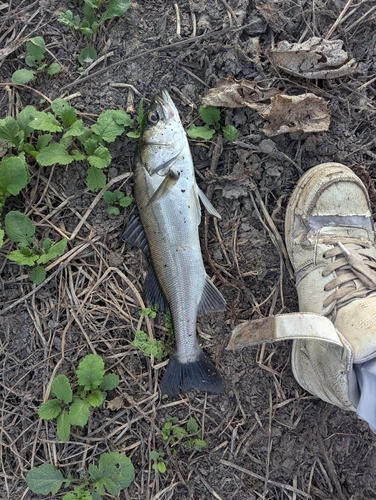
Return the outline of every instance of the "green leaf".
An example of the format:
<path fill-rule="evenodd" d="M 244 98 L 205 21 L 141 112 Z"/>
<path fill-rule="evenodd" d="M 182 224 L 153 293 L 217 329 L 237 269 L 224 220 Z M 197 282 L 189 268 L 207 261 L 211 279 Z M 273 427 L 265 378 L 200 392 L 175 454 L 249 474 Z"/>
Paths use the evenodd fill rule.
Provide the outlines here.
<path fill-rule="evenodd" d="M 62 122 L 67 126 L 71 126 L 77 121 L 76 110 L 72 107 L 69 106 L 69 108 L 64 109 L 61 118 Z M 83 128 L 85 127 L 80 127 Z"/>
<path fill-rule="evenodd" d="M 133 199 L 131 197 L 125 196 L 121 199 L 120 198 L 119 205 L 122 207 L 127 207 L 132 203 Z"/>
<path fill-rule="evenodd" d="M 31 271 L 30 276 L 33 283 L 37 285 L 41 284 L 45 279 L 46 277 L 46 270 L 43 266 L 39 265 L 38 265 Z"/>
<path fill-rule="evenodd" d="M 20 128 L 17 122 L 13 117 L 8 116 L 4 119 L 0 119 L 0 141 L 5 141 L 9 147 L 18 147 L 19 141 L 19 132 Z"/>
<path fill-rule="evenodd" d="M 102 169 L 110 165 L 112 159 L 109 151 L 106 147 L 100 146 L 98 147 L 97 147 L 93 154 L 87 157 L 89 164 L 93 167 L 97 168 Z"/>
<path fill-rule="evenodd" d="M 35 75 L 34 71 L 25 69 L 21 69 L 16 71 L 12 74 L 12 82 L 16 84 L 25 84 L 29 82 L 33 79 Z"/>
<path fill-rule="evenodd" d="M 44 242 L 43 240 L 43 250 L 47 253 L 50 249 L 52 245 L 52 241 L 48 238 L 45 238 Z"/>
<path fill-rule="evenodd" d="M 17 118 L 17 124 L 18 122 L 20 129 L 24 130 L 25 138 L 26 138 L 30 136 L 33 131 L 33 129 L 30 125 L 31 121 L 35 118 L 38 112 L 34 106 L 29 105 L 22 109 Z"/>
<path fill-rule="evenodd" d="M 4 158 L 0 165 L 0 196 L 5 198 L 11 195 L 18 195 L 21 190 L 28 184 L 30 178 L 26 163 L 24 154 L 20 154 L 22 155 Z"/>
<path fill-rule="evenodd" d="M 104 362 L 101 356 L 94 354 L 89 354 L 82 359 L 78 366 L 76 372 L 78 380 L 79 385 L 83 387 L 86 390 L 91 390 L 95 389 L 99 387 L 103 379 L 105 373 L 104 366 Z"/>
<path fill-rule="evenodd" d="M 88 170 L 87 181 L 87 185 L 90 190 L 94 192 L 98 191 L 98 190 L 103 188 L 106 184 L 106 177 L 100 169 L 94 167 L 90 167 Z"/>
<path fill-rule="evenodd" d="M 164 461 L 159 461 L 157 464 L 158 471 L 163 474 L 164 473 L 166 472 L 166 465 Z"/>
<path fill-rule="evenodd" d="M 199 429 L 198 424 L 195 418 L 192 417 L 191 416 L 187 422 L 186 427 L 189 434 L 197 433 Z"/>
<path fill-rule="evenodd" d="M 78 15 L 74 16 L 73 15 L 72 11 L 68 10 L 59 14 L 58 21 L 66 25 L 67 26 L 72 27 L 78 30 L 80 26 L 80 19 Z"/>
<path fill-rule="evenodd" d="M 127 137 L 138 139 L 140 137 L 141 133 L 141 131 L 139 130 L 135 131 L 131 131 L 126 134 Z"/>
<path fill-rule="evenodd" d="M 38 494 L 48 495 L 50 492 L 53 496 L 58 492 L 64 482 L 64 478 L 62 474 L 59 470 L 55 470 L 52 465 L 47 463 L 37 467 L 33 468 L 27 473 L 26 478 L 27 485 L 32 492 Z"/>
<path fill-rule="evenodd" d="M 55 258 L 64 254 L 67 244 L 67 238 L 63 238 L 63 239 L 51 246 L 49 250 L 38 258 L 38 264 L 44 264 Z"/>
<path fill-rule="evenodd" d="M 103 379 L 100 385 L 100 388 L 105 391 L 113 390 L 114 389 L 118 386 L 120 382 L 120 378 L 117 374 L 111 373 L 112 374 L 108 374 L 104 375 Z"/>
<path fill-rule="evenodd" d="M 0 229 L 0 248 L 3 244 L 3 242 L 5 234 L 4 230 Z"/>
<path fill-rule="evenodd" d="M 48 69 L 47 72 L 48 75 L 54 75 L 60 72 L 61 68 L 60 64 L 59 64 L 55 62 L 51 64 Z"/>
<path fill-rule="evenodd" d="M 73 157 L 75 161 L 80 161 L 85 159 L 87 157 L 79 151 L 77 150 L 72 150 L 71 152 L 71 156 Z"/>
<path fill-rule="evenodd" d="M 120 211 L 118 207 L 114 206 L 110 206 L 109 208 L 108 206 L 107 212 L 109 215 L 113 215 L 118 216 L 120 213 Z"/>
<path fill-rule="evenodd" d="M 119 17 L 121 16 L 129 9 L 130 5 L 130 0 L 109 0 L 106 10 L 102 15 L 99 21 L 100 25 L 101 24 L 105 21 L 114 17 Z"/>
<path fill-rule="evenodd" d="M 30 122 L 30 126 L 35 130 L 40 130 L 48 132 L 60 132 L 64 129 L 56 119 L 52 113 L 40 112 L 36 112 L 35 118 Z"/>
<path fill-rule="evenodd" d="M 29 55 L 25 57 L 25 63 L 30 67 L 36 67 L 37 65 L 35 58 Z"/>
<path fill-rule="evenodd" d="M 32 38 L 26 42 L 26 50 L 27 52 L 35 61 L 40 62 L 44 59 L 44 55 L 46 51 L 46 46 L 45 42 L 43 38 L 39 36 Z"/>
<path fill-rule="evenodd" d="M 6 215 L 5 220 L 5 230 L 9 239 L 14 242 L 19 243 L 25 245 L 32 243 L 35 231 L 35 227 L 27 216 L 18 211 L 11 211 Z"/>
<path fill-rule="evenodd" d="M 199 113 L 203 121 L 208 125 L 214 125 L 218 123 L 220 119 L 220 111 L 217 107 L 213 106 L 208 106 L 204 107 L 202 105 L 199 109 Z"/>
<path fill-rule="evenodd" d="M 16 262 L 20 265 L 34 266 L 35 263 L 39 256 L 32 253 L 33 252 L 29 249 L 30 254 L 25 254 L 25 252 L 21 250 L 15 250 L 11 252 L 10 253 L 7 257 L 10 260 Z"/>
<path fill-rule="evenodd" d="M 80 398 L 76 398 L 70 407 L 69 414 L 69 420 L 72 425 L 76 425 L 82 427 L 87 424 L 88 420 L 90 416 L 90 407 L 89 403 L 85 401 Z"/>
<path fill-rule="evenodd" d="M 57 417 L 61 411 L 62 410 L 61 401 L 58 400 L 60 399 L 51 399 L 40 405 L 38 409 L 38 415 L 41 419 L 50 420 Z"/>
<path fill-rule="evenodd" d="M 71 163 L 75 160 L 75 157 L 69 154 L 69 153 L 65 147 L 59 143 L 52 143 L 46 147 L 38 154 L 36 159 L 39 165 L 44 166 L 51 166 L 55 164 L 67 165 Z"/>
<path fill-rule="evenodd" d="M 103 197 L 106 202 L 110 204 L 111 204 L 115 203 L 116 199 L 116 196 L 114 192 L 109 191 L 105 191 L 103 194 Z"/>
<path fill-rule="evenodd" d="M 183 427 L 177 426 L 172 429 L 172 435 L 178 440 L 182 439 L 185 435 L 186 437 L 187 432 Z"/>
<path fill-rule="evenodd" d="M 206 448 L 207 448 L 207 444 L 204 440 L 200 439 L 193 439 L 191 440 L 190 441 L 190 447 L 192 448 L 196 451 L 200 451 Z"/>
<path fill-rule="evenodd" d="M 196 139 L 201 138 L 206 140 L 210 140 L 213 136 L 215 134 L 215 130 L 210 128 L 207 126 L 195 126 L 193 123 L 187 131 L 187 133 L 188 137 Z"/>
<path fill-rule="evenodd" d="M 50 134 L 43 134 L 38 137 L 38 138 L 36 146 L 36 150 L 39 152 L 47 146 L 52 139 L 52 135 Z"/>
<path fill-rule="evenodd" d="M 85 134 L 87 130 L 82 121 L 83 120 L 76 120 L 69 128 L 62 137 L 70 137 L 68 136 L 76 137 L 81 136 Z"/>
<path fill-rule="evenodd" d="M 61 98 L 57 98 L 51 102 L 51 108 L 55 115 L 56 115 L 60 118 L 62 118 L 63 112 L 72 107 L 69 104 L 66 100 Z"/>
<path fill-rule="evenodd" d="M 86 64 L 90 64 L 96 60 L 97 58 L 97 53 L 94 47 L 90 46 L 86 46 L 81 52 L 78 57 L 79 62 L 83 65 Z"/>
<path fill-rule="evenodd" d="M 227 126 L 223 127 L 222 131 L 225 138 L 226 139 L 231 142 L 236 141 L 239 137 L 239 133 L 236 128 L 232 125 L 225 125 Z"/>
<path fill-rule="evenodd" d="M 65 442 L 67 441 L 69 437 L 71 424 L 70 422 L 70 418 L 67 410 L 63 410 L 59 415 L 57 419 L 57 434 L 60 441 Z"/>
<path fill-rule="evenodd" d="M 70 403 L 72 400 L 72 390 L 68 378 L 64 375 L 60 373 L 53 381 L 51 387 L 51 393 L 66 404 Z"/>
<path fill-rule="evenodd" d="M 151 460 L 158 460 L 160 457 L 160 453 L 158 451 L 154 450 L 152 450 L 149 455 Z"/>
<path fill-rule="evenodd" d="M 92 138 L 87 139 L 83 144 L 86 152 L 89 155 L 93 155 L 98 146 L 98 137 L 94 138 L 90 137 Z"/>
<path fill-rule="evenodd" d="M 105 394 L 99 390 L 94 390 L 87 398 L 88 403 L 90 403 L 90 405 L 94 407 L 98 407 L 103 403 L 105 398 Z"/>
<path fill-rule="evenodd" d="M 96 124 L 92 125 L 92 131 L 102 140 L 106 142 L 112 142 L 120 135 L 124 132 L 125 126 L 128 126 L 130 121 L 133 122 L 128 114 L 123 111 L 119 110 L 108 110 L 99 116 Z"/>
<path fill-rule="evenodd" d="M 90 463 L 88 470 L 91 479 L 92 479 L 94 487 L 100 495 L 104 495 L 106 489 L 109 494 L 117 496 L 121 489 L 128 487 L 134 479 L 134 468 L 130 459 L 126 456 L 119 453 L 113 452 L 111 453 L 103 453 L 100 457 L 98 467 L 97 467 Z"/>

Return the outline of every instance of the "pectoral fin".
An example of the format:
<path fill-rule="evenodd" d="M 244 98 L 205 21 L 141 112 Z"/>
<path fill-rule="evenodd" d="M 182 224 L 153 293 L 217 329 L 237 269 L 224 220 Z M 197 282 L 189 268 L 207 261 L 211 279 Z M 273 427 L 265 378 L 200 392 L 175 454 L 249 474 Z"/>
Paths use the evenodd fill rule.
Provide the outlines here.
<path fill-rule="evenodd" d="M 213 206 L 201 189 L 197 186 L 198 194 L 201 200 L 201 201 L 208 212 L 215 217 L 221 219 L 221 216 Z"/>
<path fill-rule="evenodd" d="M 207 275 L 201 299 L 198 308 L 197 314 L 200 316 L 208 313 L 225 311 L 226 307 L 226 301 L 222 295 L 216 287 L 211 281 Z"/>
<path fill-rule="evenodd" d="M 165 177 L 163 181 L 159 186 L 150 199 L 146 207 L 148 207 L 158 200 L 159 200 L 168 195 L 172 188 L 174 187 L 180 176 L 180 172 L 175 170 L 171 168 Z"/>

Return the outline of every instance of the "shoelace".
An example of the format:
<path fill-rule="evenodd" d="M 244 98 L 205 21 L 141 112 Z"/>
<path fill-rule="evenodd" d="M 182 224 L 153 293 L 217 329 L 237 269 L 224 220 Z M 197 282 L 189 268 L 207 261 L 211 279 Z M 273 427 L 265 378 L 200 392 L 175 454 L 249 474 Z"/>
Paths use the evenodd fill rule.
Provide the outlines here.
<path fill-rule="evenodd" d="M 365 297 L 373 291 L 376 291 L 376 256 L 374 246 L 369 243 L 358 240 L 351 240 L 346 242 L 346 246 L 340 242 L 329 241 L 324 243 L 330 244 L 334 244 L 333 248 L 326 251 L 322 256 L 329 259 L 335 257 L 333 261 L 329 262 L 321 274 L 325 277 L 334 271 L 336 272 L 336 277 L 327 284 L 323 290 L 328 291 L 335 290 L 325 299 L 323 306 L 327 307 L 334 302 L 335 309 L 344 305 L 351 299 Z"/>

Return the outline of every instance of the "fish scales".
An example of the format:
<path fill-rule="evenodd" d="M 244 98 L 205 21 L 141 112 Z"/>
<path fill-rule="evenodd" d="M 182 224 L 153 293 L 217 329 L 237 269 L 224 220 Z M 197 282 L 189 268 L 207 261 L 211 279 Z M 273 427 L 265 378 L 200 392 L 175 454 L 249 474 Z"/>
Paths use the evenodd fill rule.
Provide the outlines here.
<path fill-rule="evenodd" d="M 198 228 L 201 217 L 199 198 L 213 215 L 220 216 L 197 186 L 188 141 L 175 106 L 167 92 L 163 91 L 156 95 L 152 103 L 147 122 L 142 131 L 135 163 L 134 182 L 135 197 L 140 219 L 148 244 L 153 270 L 156 277 L 157 285 L 150 278 L 146 283 L 153 283 L 153 289 L 159 286 L 169 306 L 176 340 L 176 346 L 161 382 L 161 392 L 173 396 L 190 388 L 216 393 L 222 392 L 223 382 L 217 370 L 203 353 L 197 341 L 196 328 L 197 316 L 206 312 L 223 311 L 225 307 L 225 299 L 210 281 L 204 267 L 200 246 Z M 133 243 L 126 230 L 124 238 Z"/>

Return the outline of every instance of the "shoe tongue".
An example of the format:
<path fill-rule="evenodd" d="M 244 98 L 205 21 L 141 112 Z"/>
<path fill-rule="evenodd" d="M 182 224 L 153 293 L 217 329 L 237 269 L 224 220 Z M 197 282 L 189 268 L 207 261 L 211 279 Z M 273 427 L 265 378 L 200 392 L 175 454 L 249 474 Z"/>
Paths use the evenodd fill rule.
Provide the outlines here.
<path fill-rule="evenodd" d="M 364 362 L 376 357 L 376 291 L 373 294 L 365 298 L 354 299 L 346 305 L 338 309 L 334 325 L 341 333 L 349 343 L 353 350 L 355 363 L 359 363 Z"/>

